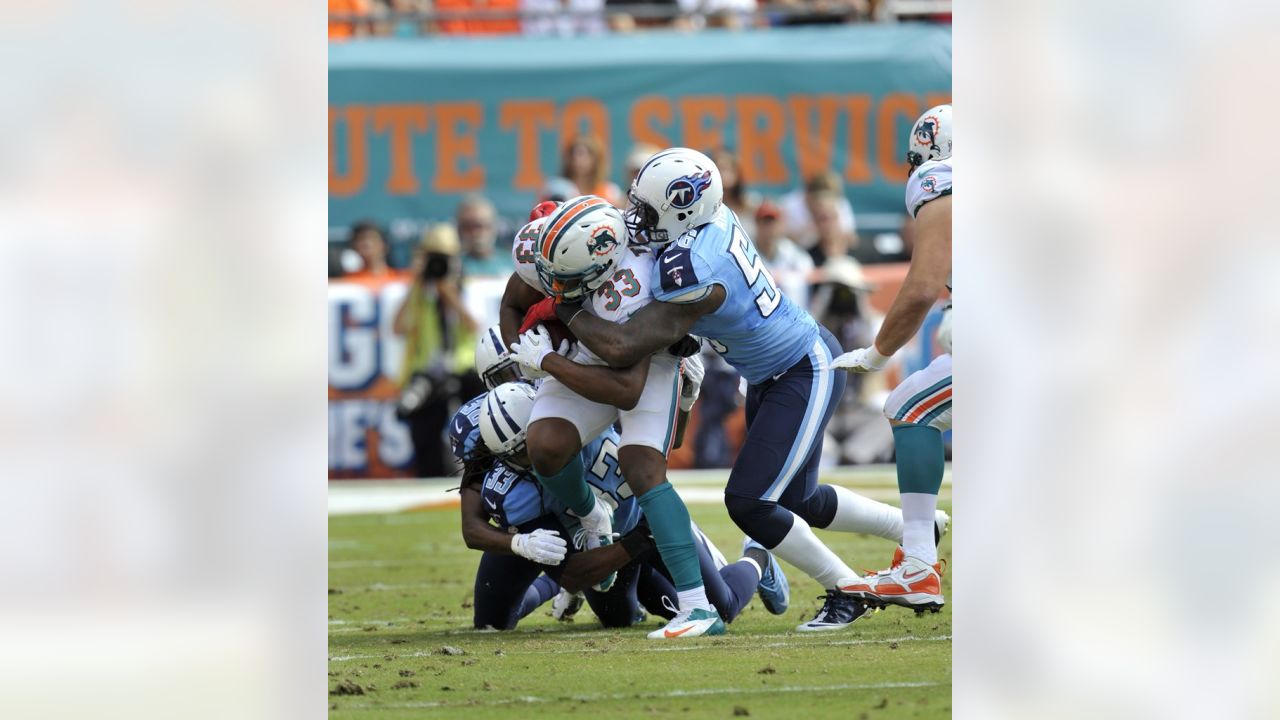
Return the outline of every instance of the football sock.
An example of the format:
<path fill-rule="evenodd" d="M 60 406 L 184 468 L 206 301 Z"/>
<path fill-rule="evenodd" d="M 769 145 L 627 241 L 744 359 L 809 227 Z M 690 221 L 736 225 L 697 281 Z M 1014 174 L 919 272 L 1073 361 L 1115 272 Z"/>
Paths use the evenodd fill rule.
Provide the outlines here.
<path fill-rule="evenodd" d="M 794 515 L 794 522 L 790 530 L 779 544 L 771 550 L 774 554 L 800 569 L 814 579 L 825 589 L 835 589 L 838 579 L 857 577 L 856 573 L 818 539 L 809 526 L 800 516 Z"/>
<path fill-rule="evenodd" d="M 580 518 L 587 516 L 595 506 L 596 500 L 584 478 L 584 466 L 579 452 L 560 470 L 554 474 L 545 476 L 534 472 L 539 482 L 558 499 L 576 516 Z"/>
<path fill-rule="evenodd" d="M 718 608 L 723 619 L 727 622 L 732 621 L 745 606 L 750 602 L 756 591 L 761 575 L 761 570 L 751 559 L 745 558 L 720 568 L 719 574 L 727 587 L 731 596 L 727 607 Z"/>
<path fill-rule="evenodd" d="M 744 558 L 751 559 L 762 573 L 764 568 L 768 567 L 769 561 L 768 553 L 761 548 L 753 546 L 747 548 L 744 554 Z"/>
<path fill-rule="evenodd" d="M 870 499 L 841 486 L 830 485 L 837 498 L 837 503 L 833 521 L 823 529 L 845 532 L 851 532 L 872 535 L 898 542 L 902 540 L 903 524 L 903 515 L 900 509 L 887 504 Z"/>
<path fill-rule="evenodd" d="M 559 592 L 560 588 L 556 582 L 546 575 L 540 575 L 526 590 L 516 617 L 524 618 L 545 602 L 551 599 Z"/>
<path fill-rule="evenodd" d="M 898 480 L 902 501 L 903 523 L 903 547 L 905 553 L 932 564 L 937 562 L 934 534 L 936 505 L 945 467 L 945 457 L 941 432 L 927 425 L 895 425 L 893 429 Z"/>
<path fill-rule="evenodd" d="M 637 498 L 647 520 L 663 563 L 666 567 L 679 594 L 680 610 L 687 610 L 694 607 L 711 608 L 703 589 L 699 560 L 689 514 L 682 500 L 670 484 L 665 481 Z"/>

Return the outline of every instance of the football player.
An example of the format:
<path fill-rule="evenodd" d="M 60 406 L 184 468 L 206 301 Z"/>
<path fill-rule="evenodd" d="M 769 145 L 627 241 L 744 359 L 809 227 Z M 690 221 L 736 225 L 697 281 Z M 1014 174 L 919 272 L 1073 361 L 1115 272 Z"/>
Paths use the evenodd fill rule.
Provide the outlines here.
<path fill-rule="evenodd" d="M 951 428 L 952 409 L 951 308 L 947 304 L 937 338 L 946 352 L 896 386 L 883 407 L 894 434 L 897 472 L 904 522 L 902 547 L 896 553 L 889 569 L 860 578 L 852 577 L 840 580 L 841 590 L 874 605 L 896 604 L 916 610 L 937 612 L 945 602 L 941 589 L 942 566 L 938 560 L 930 526 L 944 472 L 943 433 Z M 952 107 L 948 103 L 927 110 L 915 123 L 909 141 L 907 157 L 910 166 L 905 195 L 907 211 L 915 218 L 915 242 L 909 271 L 872 345 L 839 356 L 832 365 L 861 373 L 883 370 L 890 358 L 914 336 L 944 290 L 951 291 Z"/>
<path fill-rule="evenodd" d="M 650 261 L 646 279 L 657 301 L 635 309 L 628 322 L 620 325 L 567 301 L 555 307 L 559 318 L 593 354 L 615 368 L 631 367 L 691 334 L 704 337 L 749 383 L 746 408 L 747 437 L 728 479 L 724 502 L 735 523 L 752 539 L 810 575 L 826 589 L 825 604 L 814 619 L 797 627 L 802 631 L 842 629 L 866 612 L 866 604 L 837 590 L 838 581 L 857 574 L 817 538 L 811 527 L 881 535 L 898 511 L 845 489 L 816 482 L 824 429 L 844 389 L 846 374 L 831 371 L 831 360 L 842 352 L 832 334 L 780 292 L 734 213 L 722 204 L 723 188 L 719 170 L 705 154 L 686 148 L 669 148 L 650 157 L 631 184 L 626 222 L 634 238 L 661 253 Z"/>
<path fill-rule="evenodd" d="M 689 410 L 697 395 L 697 383 L 684 383 L 683 360 L 663 347 L 619 369 L 611 369 L 586 349 L 579 348 L 572 362 L 559 352 L 544 329 L 524 333 L 510 348 L 528 375 L 550 375 L 539 388 L 529 431 L 530 454 L 540 481 L 573 511 L 600 542 L 608 542 L 608 518 L 582 481 L 582 467 L 576 460 L 580 446 L 618 420 L 622 427 L 619 454 L 622 474 L 644 511 L 663 562 L 675 581 L 680 615 L 649 637 L 659 639 L 723 634 L 726 626 L 705 588 L 690 517 L 684 503 L 666 479 L 667 457 L 678 432 L 678 413 Z M 554 318 L 554 302 L 581 301 L 595 315 L 610 323 L 622 323 L 652 299 L 650 284 L 654 258 L 647 248 L 629 246 L 623 213 L 598 196 L 572 197 L 546 217 L 539 233 L 524 240 L 534 246 L 522 254 L 516 249 L 517 275 L 532 267 L 545 300 L 535 305 L 524 319 L 525 326 Z M 747 549 L 761 573 L 760 584 L 769 607 L 786 609 L 788 589 L 777 565 L 762 547 Z M 688 374 L 700 382 L 701 372 L 696 360 L 691 362 Z"/>

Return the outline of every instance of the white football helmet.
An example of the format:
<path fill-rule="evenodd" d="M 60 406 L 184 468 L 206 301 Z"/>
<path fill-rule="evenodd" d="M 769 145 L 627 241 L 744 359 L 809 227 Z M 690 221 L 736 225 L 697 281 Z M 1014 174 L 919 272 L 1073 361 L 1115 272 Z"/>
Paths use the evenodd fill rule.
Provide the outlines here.
<path fill-rule="evenodd" d="M 525 382 L 509 382 L 498 386 L 488 393 L 481 407 L 479 421 L 481 436 L 485 444 L 494 455 L 505 460 L 524 451 L 526 446 L 526 432 L 534 403 L 535 389 Z"/>
<path fill-rule="evenodd" d="M 944 104 L 929 109 L 916 120 L 909 139 L 907 158 L 911 170 L 930 160 L 940 160 L 950 158 L 952 154 L 952 105 Z"/>
<path fill-rule="evenodd" d="M 567 301 L 579 299 L 594 291 L 607 280 L 621 260 L 626 247 L 626 224 L 620 211 L 598 196 L 586 195 L 570 199 L 548 216 L 537 245 L 535 263 L 543 292 Z"/>
<path fill-rule="evenodd" d="M 480 334 L 475 354 L 476 372 L 490 391 L 505 382 L 512 382 L 522 378 L 519 364 L 512 358 L 500 335 L 500 325 L 496 324 Z"/>
<path fill-rule="evenodd" d="M 626 217 L 628 228 L 638 242 L 661 246 L 676 240 L 686 231 L 710 222 L 722 204 L 723 186 L 720 172 L 714 162 L 703 153 L 687 148 L 669 148 L 650 156 L 632 182 L 628 197 L 630 204 Z"/>

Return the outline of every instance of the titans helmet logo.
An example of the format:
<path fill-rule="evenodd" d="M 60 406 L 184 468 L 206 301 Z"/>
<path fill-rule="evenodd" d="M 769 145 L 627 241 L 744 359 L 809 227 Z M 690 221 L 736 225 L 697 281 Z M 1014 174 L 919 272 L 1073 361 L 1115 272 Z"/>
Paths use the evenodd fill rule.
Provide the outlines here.
<path fill-rule="evenodd" d="M 690 207 L 699 200 L 703 192 L 711 183 L 711 171 L 707 170 L 700 173 L 695 173 L 677 178 L 671 181 L 667 187 L 665 195 L 670 206 L 680 209 L 685 209 Z"/>
<path fill-rule="evenodd" d="M 610 227 L 605 224 L 593 230 L 588 241 L 588 248 L 591 253 L 596 256 L 603 256 L 607 254 L 611 251 L 618 245 L 618 241 Z"/>

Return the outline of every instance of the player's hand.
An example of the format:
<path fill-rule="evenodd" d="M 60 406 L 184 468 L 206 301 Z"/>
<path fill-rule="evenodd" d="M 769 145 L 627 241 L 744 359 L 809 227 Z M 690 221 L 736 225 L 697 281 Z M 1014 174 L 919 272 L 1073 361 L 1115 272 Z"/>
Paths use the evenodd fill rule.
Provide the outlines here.
<path fill-rule="evenodd" d="M 554 212 L 561 204 L 557 202 L 548 200 L 539 203 L 531 210 L 528 218 L 530 222 L 547 216 Z"/>
<path fill-rule="evenodd" d="M 952 353 L 952 308 L 949 304 L 943 311 L 943 315 L 935 336 L 938 343 L 946 353 Z"/>
<path fill-rule="evenodd" d="M 556 348 L 550 334 L 544 326 L 540 325 L 535 328 L 521 335 L 517 342 L 512 344 L 509 350 L 511 357 L 521 364 L 524 368 L 536 371 L 542 371 L 542 363 L 546 356 L 554 352 L 567 357 L 571 350 L 571 342 L 566 339 L 562 341 L 560 347 Z"/>
<path fill-rule="evenodd" d="M 550 297 L 546 297 L 529 308 L 521 325 L 518 331 L 521 334 L 550 319 L 556 319 L 556 307 L 555 300 Z"/>
<path fill-rule="evenodd" d="M 851 372 L 864 373 L 880 371 L 887 365 L 890 358 L 877 351 L 873 343 L 871 347 L 858 349 L 843 354 L 835 358 L 830 366 L 834 369 L 846 369 Z"/>
<path fill-rule="evenodd" d="M 700 393 L 700 388 L 705 375 L 705 368 L 700 355 L 694 355 L 684 359 L 682 366 L 682 372 L 684 378 L 679 405 L 681 411 L 689 413 Z"/>
<path fill-rule="evenodd" d="M 539 528 L 530 533 L 524 534 L 517 534 L 512 537 L 511 548 L 515 554 L 537 563 L 548 565 L 558 565 L 565 559 L 567 552 L 567 543 L 557 532 L 544 528 Z"/>

